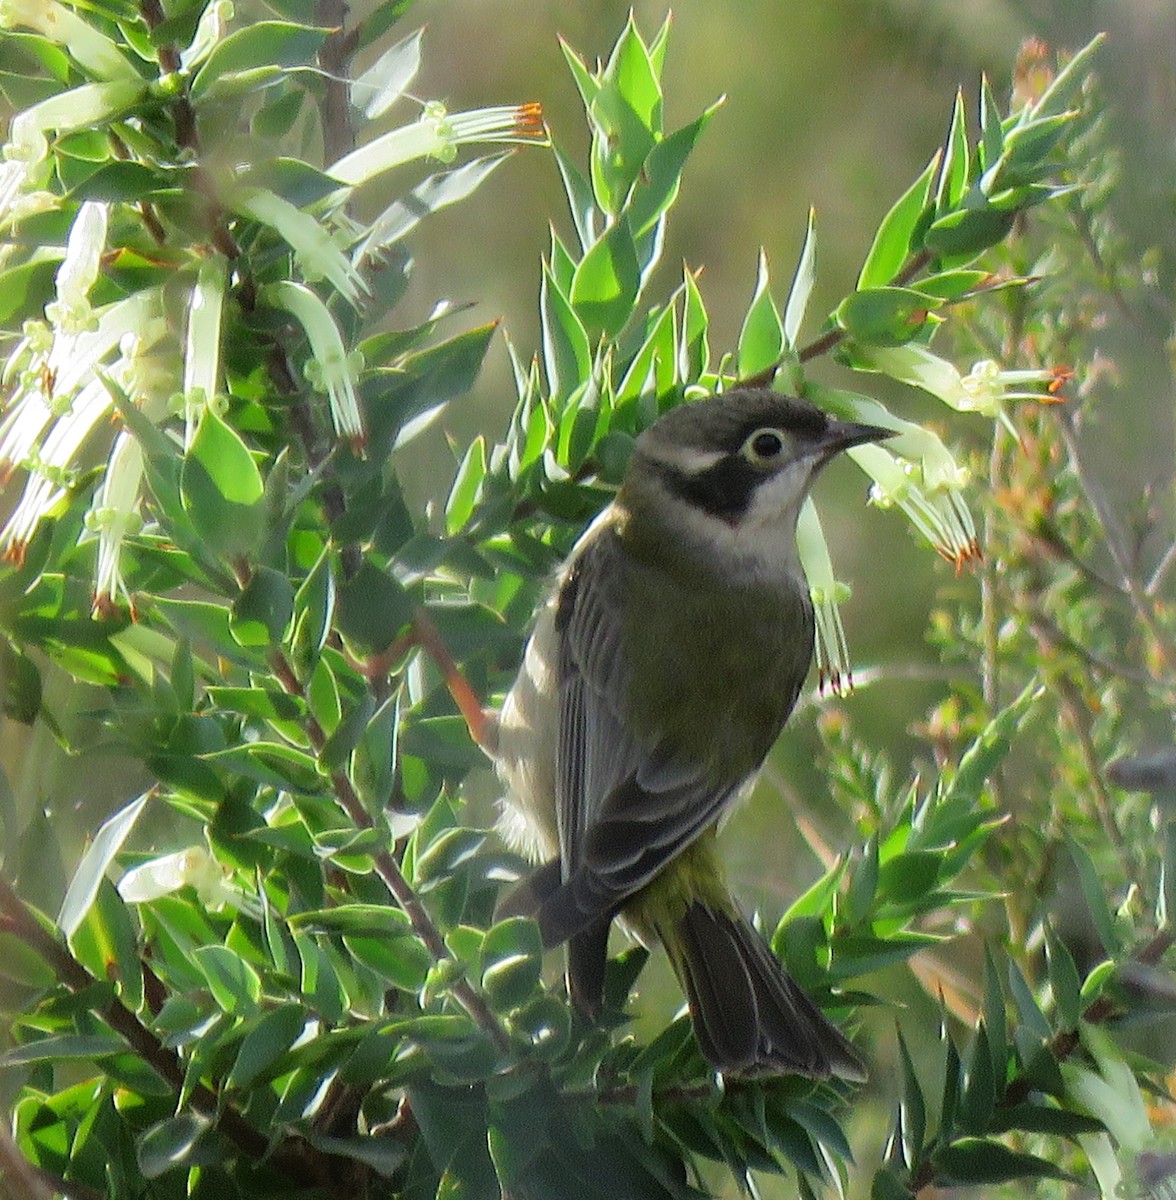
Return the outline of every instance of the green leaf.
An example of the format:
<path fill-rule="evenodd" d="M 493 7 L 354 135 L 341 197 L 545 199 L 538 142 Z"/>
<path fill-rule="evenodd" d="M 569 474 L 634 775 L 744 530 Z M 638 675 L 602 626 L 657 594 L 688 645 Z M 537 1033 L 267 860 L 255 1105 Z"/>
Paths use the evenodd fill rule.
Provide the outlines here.
<path fill-rule="evenodd" d="M 244 647 L 270 647 L 281 643 L 294 611 L 294 596 L 292 586 L 286 576 L 271 568 L 262 566 L 255 569 L 245 587 L 234 601 L 230 611 L 230 629 L 235 640 Z"/>
<path fill-rule="evenodd" d="M 418 852 L 415 863 L 413 878 L 418 887 L 424 890 L 430 885 L 450 876 L 480 850 L 487 836 L 484 831 L 459 827 L 446 830 L 430 842 L 423 851 Z"/>
<path fill-rule="evenodd" d="M 109 880 L 102 878 L 94 902 L 70 937 L 70 946 L 76 958 L 97 978 L 116 983 L 121 1003 L 135 1012 L 143 1005 L 144 979 L 137 929 L 121 896 Z"/>
<path fill-rule="evenodd" d="M 1065 1031 L 1077 1029 L 1081 1018 L 1081 980 L 1072 956 L 1051 925 L 1045 926 L 1047 968 L 1057 1014 L 1058 1026 Z"/>
<path fill-rule="evenodd" d="M 1002 1183 L 1014 1180 L 1036 1178 L 1071 1179 L 1069 1175 L 1053 1164 L 1034 1155 L 1012 1151 L 999 1142 L 977 1138 L 970 1138 L 942 1148 L 932 1158 L 939 1183 L 966 1186 Z"/>
<path fill-rule="evenodd" d="M 943 862 L 942 852 L 934 850 L 917 850 L 899 853 L 881 865 L 878 872 L 878 893 L 881 898 L 894 902 L 903 903 L 915 902 L 934 890 L 939 881 L 939 875 Z"/>
<path fill-rule="evenodd" d="M 1115 925 L 1115 920 L 1106 898 L 1102 882 L 1092 860 L 1086 851 L 1071 835 L 1068 830 L 1063 830 L 1066 844 L 1077 871 L 1080 884 L 1095 930 L 1106 953 L 1113 959 L 1123 952 L 1123 944 Z"/>
<path fill-rule="evenodd" d="M 738 376 L 745 379 L 761 373 L 779 361 L 785 349 L 784 329 L 770 291 L 767 257 L 761 248 L 759 257 L 756 286 L 739 337 L 737 363 Z"/>
<path fill-rule="evenodd" d="M 785 308 L 782 324 L 786 346 L 795 350 L 798 335 L 816 277 L 816 258 L 815 209 L 810 207 L 805 236 Z"/>
<path fill-rule="evenodd" d="M 466 525 L 473 513 L 477 502 L 479 490 L 487 472 L 486 445 L 485 438 L 479 434 L 470 444 L 459 466 L 445 506 L 446 529 L 449 536 L 454 536 Z"/>
<path fill-rule="evenodd" d="M 270 1069 L 293 1044 L 305 1028 L 307 1016 L 303 1007 L 298 1004 L 287 1004 L 268 1012 L 251 1028 L 242 1041 L 233 1064 L 225 1080 L 225 1086 L 232 1088 L 249 1089 Z"/>
<path fill-rule="evenodd" d="M 1163 856 L 1160 868 L 1160 893 L 1157 903 L 1157 919 L 1161 927 L 1168 928 L 1176 916 L 1176 820 L 1167 820 L 1164 829 Z"/>
<path fill-rule="evenodd" d="M 1113 960 L 1104 960 L 1091 969 L 1082 983 L 1080 998 L 1080 1007 L 1083 1011 L 1101 995 L 1106 985 L 1114 976 L 1118 965 Z"/>
<path fill-rule="evenodd" d="M 600 215 L 595 205 L 590 185 L 573 161 L 554 141 L 551 148 L 555 156 L 572 216 L 581 250 L 585 250 L 597 240 Z"/>
<path fill-rule="evenodd" d="M 659 142 L 650 153 L 642 170 L 634 184 L 628 202 L 628 215 L 633 237 L 638 239 L 645 235 L 672 206 L 678 194 L 682 170 L 702 131 L 706 126 L 719 105 L 714 105 L 693 122 L 677 130 Z"/>
<path fill-rule="evenodd" d="M 193 1154 L 201 1137 L 210 1124 L 208 1118 L 193 1112 L 185 1112 L 152 1125 L 138 1139 L 136 1153 L 139 1169 L 147 1180 L 157 1178 L 169 1170 L 186 1165 Z"/>
<path fill-rule="evenodd" d="M 957 1114 L 959 1127 L 968 1132 L 981 1133 L 987 1130 L 996 1101 L 996 1080 L 993 1072 L 992 1057 L 985 1025 L 982 1020 L 978 1025 L 966 1066 Z"/>
<path fill-rule="evenodd" d="M 401 1168 L 408 1153 L 408 1148 L 405 1143 L 386 1136 L 360 1136 L 342 1137 L 311 1133 L 307 1138 L 309 1145 L 327 1155 L 349 1158 L 363 1164 L 385 1178 L 390 1178 Z"/>
<path fill-rule="evenodd" d="M 990 1131 L 994 1133 L 1013 1131 L 1042 1134 L 1053 1137 L 1076 1138 L 1085 1134 L 1105 1132 L 1105 1126 L 1097 1118 L 1080 1113 L 1043 1104 L 1023 1103 L 1010 1106 L 1000 1106 L 995 1111 Z"/>
<path fill-rule="evenodd" d="M 931 191 L 935 175 L 940 165 L 942 153 L 938 151 L 923 172 L 887 213 L 879 227 L 858 278 L 857 289 L 861 291 L 892 284 L 909 257 L 917 249 L 912 242 L 924 211 L 931 201 Z"/>
<path fill-rule="evenodd" d="M 306 705 L 298 698 L 291 696 L 275 687 L 231 687 L 209 686 L 205 693 L 210 702 L 220 709 L 241 714 L 262 721 L 297 721 L 305 715 Z"/>
<path fill-rule="evenodd" d="M 871 1185 L 870 1200 L 911 1200 L 912 1193 L 898 1178 L 892 1169 L 888 1167 L 882 1167 L 875 1173 Z"/>
<path fill-rule="evenodd" d="M 684 383 L 696 382 L 709 367 L 709 353 L 708 336 L 709 318 L 694 276 L 687 267 L 684 271 L 683 290 L 684 294 L 683 313 L 678 354 L 678 373 Z"/>
<path fill-rule="evenodd" d="M 980 98 L 981 164 L 986 169 L 994 165 L 999 159 L 1003 150 L 1004 138 L 1003 122 L 987 74 L 982 76 Z"/>
<path fill-rule="evenodd" d="M 373 714 L 359 741 L 352 758 L 351 779 L 369 811 L 384 811 L 391 802 L 396 767 L 400 696 L 398 691 L 388 698 Z"/>
<path fill-rule="evenodd" d="M 903 1155 L 906 1165 L 912 1169 L 921 1161 L 923 1145 L 926 1134 L 926 1103 L 905 1041 L 900 1030 L 898 1038 L 903 1077 L 903 1088 L 900 1110 Z"/>
<path fill-rule="evenodd" d="M 1019 696 L 994 717 L 962 756 L 956 774 L 948 786 L 945 798 L 946 803 L 966 801 L 972 804 L 979 800 L 982 788 L 1007 755 L 1013 737 L 1030 714 L 1033 706 L 1045 690 L 1032 683 L 1022 691 Z"/>
<path fill-rule="evenodd" d="M 636 305 L 640 283 L 640 274 L 633 235 L 626 219 L 620 217 L 585 254 L 575 269 L 569 300 L 589 337 L 616 336 L 628 321 Z"/>
<path fill-rule="evenodd" d="M 403 239 L 428 215 L 463 200 L 473 193 L 490 174 L 508 158 L 508 153 L 477 158 L 452 170 L 431 175 L 406 194 L 394 201 L 372 223 L 367 234 L 353 254 L 354 264 L 386 262 L 390 256 L 386 252 Z"/>
<path fill-rule="evenodd" d="M 59 912 L 57 923 L 67 938 L 75 932 L 92 904 L 109 867 L 128 836 L 146 804 L 150 793 L 144 793 L 103 823 L 73 876 Z"/>
<path fill-rule="evenodd" d="M 294 597 L 294 626 L 291 640 L 294 663 L 301 677 L 305 678 L 311 675 L 322 651 L 334 619 L 336 596 L 335 580 L 331 570 L 330 547 L 324 547 L 313 567 L 299 586 Z"/>
<path fill-rule="evenodd" d="M 1013 228 L 1019 209 L 1015 208 L 1006 211 L 988 206 L 981 208 L 953 211 L 933 222 L 924 238 L 925 248 L 938 259 L 969 259 L 1003 240 Z"/>
<path fill-rule="evenodd" d="M 241 554 L 255 547 L 260 540 L 264 524 L 263 481 L 251 454 L 238 434 L 210 408 L 206 407 L 188 454 L 184 458 L 181 476 L 181 495 L 184 509 L 200 536 L 215 550 L 226 555 Z"/>
<path fill-rule="evenodd" d="M 984 1023 L 988 1040 L 996 1091 L 998 1095 L 1004 1092 L 1008 1071 L 1008 1056 L 1007 1021 L 1004 995 L 1000 983 L 1000 978 L 989 946 L 985 944 L 984 992 Z"/>
<path fill-rule="evenodd" d="M 329 29 L 278 21 L 258 21 L 236 31 L 218 43 L 192 82 L 191 97 L 196 104 L 216 93 L 225 92 L 230 81 L 227 77 L 262 69 L 268 76 L 281 73 L 272 69 L 313 65 L 318 52 L 330 33 Z"/>
<path fill-rule="evenodd" d="M 383 652 L 411 621 L 414 609 L 412 599 L 397 579 L 365 559 L 358 572 L 339 588 L 337 625 L 340 633 L 363 653 Z"/>
<path fill-rule="evenodd" d="M 318 792 L 324 785 L 324 778 L 318 771 L 316 761 L 311 755 L 282 743 L 257 741 L 235 746 L 201 755 L 204 762 L 222 769 L 241 773 L 252 779 L 281 788 L 286 788 L 313 793 Z"/>
<path fill-rule="evenodd" d="M 541 282 L 540 305 L 544 367 L 549 390 L 553 399 L 565 399 L 590 377 L 591 370 L 591 349 L 587 333 L 579 317 L 558 284 L 550 268 L 545 265 Z"/>
<path fill-rule="evenodd" d="M 962 92 L 957 91 L 946 147 L 942 162 L 936 197 L 937 210 L 942 214 L 953 210 L 959 203 L 966 190 L 970 155 L 966 129 L 966 119 Z"/>
<path fill-rule="evenodd" d="M 391 108 L 402 95 L 418 73 L 421 59 L 421 42 L 424 30 L 420 29 L 386 49 L 350 86 L 351 104 L 370 120 L 378 118 Z"/>
<path fill-rule="evenodd" d="M 863 850 L 861 860 L 855 866 L 845 898 L 844 909 L 845 919 L 850 926 L 856 926 L 866 921 L 874 906 L 880 877 L 879 850 L 877 835 L 871 836 Z"/>
<path fill-rule="evenodd" d="M 200 969 L 217 1004 L 224 1012 L 240 1014 L 252 1011 L 256 1006 L 261 994 L 261 983 L 256 971 L 235 952 L 222 945 L 202 945 L 193 949 L 188 957 Z"/>
<path fill-rule="evenodd" d="M 834 314 L 838 324 L 861 343 L 885 346 L 901 345 L 917 336 L 925 325 L 928 313 L 942 305 L 939 298 L 928 293 L 908 288 L 878 287 L 863 291 L 853 292 L 843 301 Z"/>
<path fill-rule="evenodd" d="M 481 946 L 482 987 L 493 1006 L 501 1011 L 517 1008 L 530 998 L 539 986 L 542 972 L 542 945 L 538 927 L 532 919 L 519 917 L 497 923 L 486 933 Z"/>
<path fill-rule="evenodd" d="M 0 1054 L 0 1067 L 10 1067 L 62 1060 L 77 1060 L 98 1061 L 126 1052 L 126 1043 L 118 1036 L 97 1034 L 92 1035 L 64 1034 L 45 1037 L 33 1042 L 11 1048 Z"/>
<path fill-rule="evenodd" d="M 421 940 L 408 929 L 403 929 L 393 939 L 386 936 L 380 938 L 350 934 L 344 935 L 344 944 L 356 959 L 401 990 L 410 993 L 418 993 L 424 986 L 434 962 L 432 955 Z"/>

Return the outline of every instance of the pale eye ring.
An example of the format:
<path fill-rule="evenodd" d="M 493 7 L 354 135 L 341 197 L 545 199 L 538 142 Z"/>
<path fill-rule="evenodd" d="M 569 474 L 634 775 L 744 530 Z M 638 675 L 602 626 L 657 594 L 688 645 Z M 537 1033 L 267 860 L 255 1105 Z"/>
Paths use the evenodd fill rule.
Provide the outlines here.
<path fill-rule="evenodd" d="M 766 427 L 756 430 L 745 440 L 742 451 L 745 458 L 755 466 L 771 466 L 779 459 L 785 448 L 784 436 L 776 429 Z"/>

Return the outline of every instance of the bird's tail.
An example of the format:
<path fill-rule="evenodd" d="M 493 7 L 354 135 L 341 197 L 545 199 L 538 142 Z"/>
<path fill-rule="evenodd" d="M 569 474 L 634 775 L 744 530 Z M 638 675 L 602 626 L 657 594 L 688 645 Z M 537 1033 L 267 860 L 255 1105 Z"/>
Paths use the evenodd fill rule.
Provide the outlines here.
<path fill-rule="evenodd" d="M 676 920 L 672 929 L 659 930 L 687 996 L 698 1043 L 708 1061 L 724 1073 L 749 1075 L 794 1073 L 814 1078 L 836 1077 L 859 1082 L 866 1078 L 866 1068 L 855 1050 L 785 971 L 764 940 L 737 910 L 719 910 L 695 899 Z"/>

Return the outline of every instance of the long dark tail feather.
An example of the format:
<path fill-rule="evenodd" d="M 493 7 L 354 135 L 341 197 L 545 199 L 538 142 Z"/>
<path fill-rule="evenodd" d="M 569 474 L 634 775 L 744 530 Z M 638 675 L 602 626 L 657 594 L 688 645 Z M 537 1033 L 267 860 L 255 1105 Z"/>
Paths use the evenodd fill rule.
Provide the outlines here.
<path fill-rule="evenodd" d="M 859 1082 L 866 1078 L 866 1068 L 852 1045 L 828 1020 L 784 970 L 766 943 L 739 913 L 717 911 L 697 902 L 688 907 L 669 943 L 676 947 L 675 964 L 686 992 L 699 1046 L 707 1059 L 719 1070 L 732 1074 L 794 1073 L 814 1078 L 838 1077 Z"/>

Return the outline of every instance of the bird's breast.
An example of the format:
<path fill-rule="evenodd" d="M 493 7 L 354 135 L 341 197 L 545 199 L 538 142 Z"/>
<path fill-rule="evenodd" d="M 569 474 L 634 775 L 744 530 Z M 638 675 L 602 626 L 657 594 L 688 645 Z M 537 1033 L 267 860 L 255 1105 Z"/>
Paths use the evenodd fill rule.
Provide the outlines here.
<path fill-rule="evenodd" d="M 728 782 L 756 771 L 790 714 L 811 662 L 813 647 L 813 613 L 804 586 L 704 586 L 696 580 L 685 586 L 659 572 L 647 572 L 629 592 L 631 605 L 626 621 L 633 660 L 630 707 L 638 731 L 677 746 L 692 757 L 706 757 L 719 780 Z"/>

